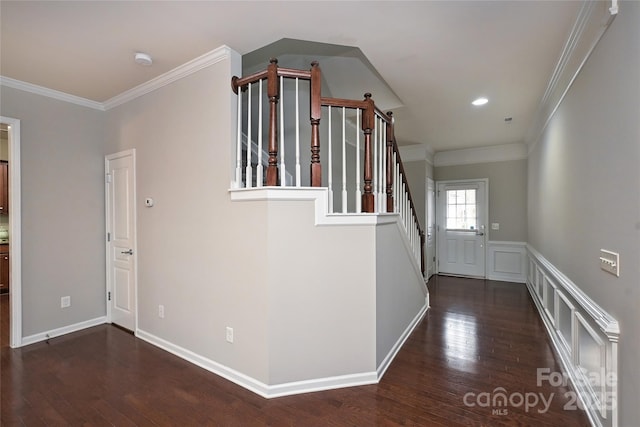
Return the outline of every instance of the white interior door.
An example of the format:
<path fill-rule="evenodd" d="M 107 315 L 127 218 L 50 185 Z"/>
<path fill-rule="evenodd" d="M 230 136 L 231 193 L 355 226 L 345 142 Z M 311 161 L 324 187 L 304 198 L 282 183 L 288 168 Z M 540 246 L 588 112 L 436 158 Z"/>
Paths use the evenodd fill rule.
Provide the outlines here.
<path fill-rule="evenodd" d="M 434 274 L 435 270 L 436 248 L 435 240 L 436 241 L 435 233 L 436 225 L 436 219 L 435 214 L 436 210 L 435 201 L 435 183 L 431 178 L 427 178 L 427 237 L 426 241 L 427 263 L 427 278 L 430 278 Z"/>
<path fill-rule="evenodd" d="M 443 181 L 437 183 L 437 229 L 438 273 L 478 277 L 485 277 L 485 263 L 486 223 L 488 215 L 487 206 L 488 180 L 456 181 Z"/>
<path fill-rule="evenodd" d="M 107 316 L 111 322 L 130 330 L 136 331 L 136 296 L 137 292 L 136 275 L 136 247 L 135 198 L 135 149 L 107 156 L 105 161 L 106 171 L 106 211 L 107 249 Z"/>

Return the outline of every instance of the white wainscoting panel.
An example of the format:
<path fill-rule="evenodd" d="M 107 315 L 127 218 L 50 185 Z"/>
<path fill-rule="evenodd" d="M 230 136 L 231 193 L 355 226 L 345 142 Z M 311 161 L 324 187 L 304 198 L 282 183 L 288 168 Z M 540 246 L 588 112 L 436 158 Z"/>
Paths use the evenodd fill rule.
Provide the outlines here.
<path fill-rule="evenodd" d="M 578 398 L 580 407 L 584 407 L 593 426 L 600 427 L 618 427 L 617 388 L 618 372 L 618 343 L 620 332 L 619 323 L 586 295 L 582 290 L 532 247 L 526 245 L 528 261 L 527 286 L 564 368 L 563 374 L 569 379 Z"/>
<path fill-rule="evenodd" d="M 487 245 L 487 278 L 491 280 L 507 281 L 521 283 L 526 283 L 527 279 L 527 260 L 526 243 L 522 242 L 498 241 L 489 241 Z"/>

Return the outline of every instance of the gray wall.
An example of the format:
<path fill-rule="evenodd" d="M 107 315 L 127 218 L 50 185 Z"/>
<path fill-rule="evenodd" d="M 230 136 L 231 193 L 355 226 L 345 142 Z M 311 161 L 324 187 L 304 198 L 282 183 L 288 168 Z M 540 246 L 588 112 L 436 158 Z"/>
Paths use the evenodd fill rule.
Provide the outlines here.
<path fill-rule="evenodd" d="M 424 305 L 427 292 L 422 276 L 419 271 L 415 271 L 411 261 L 412 254 L 403 241 L 401 232 L 396 224 L 384 224 L 377 227 L 376 234 L 376 252 L 378 260 L 386 260 L 376 264 L 376 319 L 376 366 L 379 370 L 381 365 L 404 331 Z"/>
<path fill-rule="evenodd" d="M 619 405 L 621 426 L 637 425 L 639 418 L 640 372 L 637 365 L 640 348 L 638 329 L 640 322 L 640 168 L 640 54 L 640 2 L 622 2 L 620 12 L 588 61 L 529 157 L 528 226 L 529 243 L 566 275 L 590 297 L 619 321 L 621 328 L 619 367 Z M 620 252 L 621 273 L 619 279 L 599 269 L 599 252 L 601 248 Z"/>
<path fill-rule="evenodd" d="M 434 167 L 435 181 L 450 180 L 477 179 L 489 178 L 489 222 L 488 227 L 489 239 L 493 241 L 510 241 L 527 242 L 527 159 L 477 164 Z M 500 223 L 500 230 L 491 230 L 490 223 Z"/>
<path fill-rule="evenodd" d="M 263 219 L 267 213 L 263 203 L 231 203 L 229 195 L 230 173 L 229 166 L 234 158 L 232 116 L 236 110 L 232 105 L 233 93 L 228 85 L 233 74 L 239 74 L 239 56 L 233 55 L 189 76 L 107 111 L 107 138 L 104 155 L 135 147 L 137 159 L 138 326 L 141 330 L 266 383 L 268 379 L 267 330 L 265 319 L 267 311 L 267 298 L 265 282 L 267 258 L 259 248 L 266 248 L 267 231 Z M 226 326 L 234 328 L 234 345 L 225 342 Z M 145 196 L 154 198 L 155 206 L 149 209 L 143 204 Z M 160 303 L 165 306 L 165 317 L 161 320 L 157 314 Z"/>
<path fill-rule="evenodd" d="M 104 112 L 1 86 L 1 115 L 21 120 L 22 276 L 23 318 L 23 337 L 99 317 L 105 315 L 104 185 L 103 128 Z M 71 296 L 71 308 L 60 309 L 61 296 Z"/>

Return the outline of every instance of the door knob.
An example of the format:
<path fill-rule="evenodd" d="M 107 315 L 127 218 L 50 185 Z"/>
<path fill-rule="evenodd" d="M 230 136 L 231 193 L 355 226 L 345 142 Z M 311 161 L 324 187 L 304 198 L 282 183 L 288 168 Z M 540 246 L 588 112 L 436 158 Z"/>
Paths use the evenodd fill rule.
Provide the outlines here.
<path fill-rule="evenodd" d="M 124 254 L 133 255 L 133 251 L 134 250 L 130 249 L 127 251 L 123 251 L 120 253 Z"/>
<path fill-rule="evenodd" d="M 484 232 L 480 231 L 479 230 L 476 234 L 479 236 L 484 236 Z"/>

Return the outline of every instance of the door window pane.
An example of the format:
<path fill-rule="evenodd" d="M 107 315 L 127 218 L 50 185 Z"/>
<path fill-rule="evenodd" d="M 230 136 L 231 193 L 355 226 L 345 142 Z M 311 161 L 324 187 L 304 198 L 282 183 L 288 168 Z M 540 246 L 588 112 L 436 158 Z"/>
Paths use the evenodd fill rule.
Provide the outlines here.
<path fill-rule="evenodd" d="M 476 189 L 468 189 L 464 190 L 447 190 L 446 193 L 447 206 L 446 211 L 446 223 L 447 229 L 468 230 L 473 230 L 477 229 L 476 200 Z"/>

